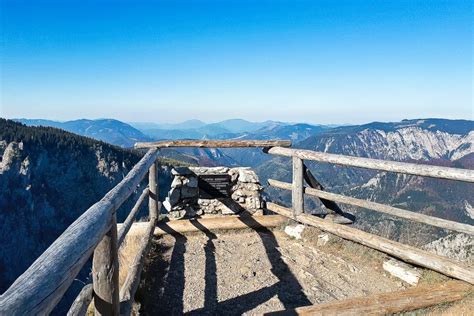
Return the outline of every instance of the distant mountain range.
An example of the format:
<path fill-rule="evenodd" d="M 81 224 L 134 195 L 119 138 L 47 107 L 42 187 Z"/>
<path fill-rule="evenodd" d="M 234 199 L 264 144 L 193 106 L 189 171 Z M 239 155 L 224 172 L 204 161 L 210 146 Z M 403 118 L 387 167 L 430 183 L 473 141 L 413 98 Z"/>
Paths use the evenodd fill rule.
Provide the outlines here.
<path fill-rule="evenodd" d="M 418 162 L 427 164 L 474 169 L 474 121 L 464 120 L 429 119 L 417 119 L 391 123 L 375 123 L 353 126 L 346 126 L 328 129 L 294 144 L 293 147 L 331 153 L 396 161 Z M 434 216 L 465 223 L 474 224 L 474 186 L 466 183 L 368 170 L 307 161 L 306 163 L 321 183 L 330 191 L 359 198 L 375 201 Z M 445 236 L 446 231 L 429 226 L 409 222 L 372 212 L 343 206 L 357 213 L 358 220 L 355 225 L 365 230 L 408 243 L 422 245 L 431 240 Z M 270 178 L 291 182 L 291 162 L 286 158 L 274 156 L 261 161 L 254 167 L 264 183 Z M 285 204 L 290 202 L 290 193 L 266 187 L 267 196 Z M 307 207 L 316 213 L 324 211 L 315 199 L 307 199 Z"/>
<path fill-rule="evenodd" d="M 22 123 L 28 126 L 47 126 L 59 128 L 72 133 L 103 141 L 123 147 L 132 147 L 136 142 L 143 141 L 150 141 L 152 139 L 130 125 L 120 121 L 112 119 L 102 119 L 92 120 L 82 119 L 63 122 L 39 119 L 15 119 L 15 121 Z"/>

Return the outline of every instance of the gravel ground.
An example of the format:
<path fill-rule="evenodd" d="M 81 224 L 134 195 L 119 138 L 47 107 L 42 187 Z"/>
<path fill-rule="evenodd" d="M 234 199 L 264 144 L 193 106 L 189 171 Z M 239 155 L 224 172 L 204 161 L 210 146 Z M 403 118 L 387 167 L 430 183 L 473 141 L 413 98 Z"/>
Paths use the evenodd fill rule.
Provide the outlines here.
<path fill-rule="evenodd" d="M 144 315 L 178 315 L 182 314 L 211 315 L 219 314 L 224 315 L 257 314 L 370 294 L 398 290 L 406 287 L 400 281 L 386 275 L 382 268 L 383 255 L 364 247 L 332 237 L 325 243 L 321 242 L 321 232 L 315 229 L 306 229 L 302 240 L 293 239 L 280 230 L 255 232 L 250 230 L 232 231 L 213 233 L 209 232 L 175 237 L 169 235 L 155 239 L 144 274 L 142 283 L 137 298 L 141 305 L 140 313 Z"/>

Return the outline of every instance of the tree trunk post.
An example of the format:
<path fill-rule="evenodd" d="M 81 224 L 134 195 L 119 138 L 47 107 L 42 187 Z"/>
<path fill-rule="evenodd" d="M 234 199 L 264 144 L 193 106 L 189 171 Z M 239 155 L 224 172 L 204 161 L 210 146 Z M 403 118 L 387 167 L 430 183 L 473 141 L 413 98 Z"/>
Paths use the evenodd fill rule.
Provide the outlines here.
<path fill-rule="evenodd" d="M 159 196 L 159 189 L 157 184 L 158 180 L 157 164 L 156 162 L 150 167 L 149 172 L 149 214 L 150 220 L 154 218 L 155 219 L 157 219 L 159 214 L 158 204 Z"/>
<path fill-rule="evenodd" d="M 293 212 L 295 216 L 304 213 L 304 187 L 303 164 L 303 160 L 297 157 L 293 157 L 293 167 L 292 190 L 292 206 Z"/>
<path fill-rule="evenodd" d="M 119 302 L 119 268 L 117 242 L 117 225 L 116 216 L 114 213 L 112 220 L 111 228 L 98 245 L 94 251 L 92 271 L 93 276 L 94 298 L 95 315 L 119 315 L 120 311 Z"/>

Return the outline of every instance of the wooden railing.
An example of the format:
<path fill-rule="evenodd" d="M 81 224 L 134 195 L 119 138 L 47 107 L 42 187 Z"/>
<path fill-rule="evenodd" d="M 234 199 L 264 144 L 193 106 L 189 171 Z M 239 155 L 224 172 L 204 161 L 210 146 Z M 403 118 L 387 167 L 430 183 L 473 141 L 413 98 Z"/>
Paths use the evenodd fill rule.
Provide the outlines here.
<path fill-rule="evenodd" d="M 93 283 L 85 286 L 72 305 L 68 315 L 84 315 L 90 303 L 94 300 L 95 315 L 130 315 L 134 295 L 139 283 L 140 275 L 153 233 L 161 228 L 156 226 L 159 210 L 156 162 L 159 147 L 265 147 L 264 151 L 270 154 L 292 157 L 293 175 L 292 184 L 270 179 L 269 184 L 275 187 L 292 191 L 292 210 L 273 203 L 267 203 L 267 208 L 276 213 L 381 251 L 404 260 L 474 284 L 474 271 L 453 260 L 352 228 L 323 220 L 312 215 L 304 214 L 304 193 L 318 197 L 327 208 L 339 214 L 345 215 L 335 202 L 344 203 L 443 228 L 474 234 L 473 226 L 424 215 L 377 203 L 326 192 L 304 164 L 304 159 L 356 167 L 468 182 L 474 182 L 474 171 L 468 170 L 354 157 L 287 148 L 292 144 L 288 141 L 245 140 L 217 141 L 168 141 L 149 143 L 137 143 L 136 148 L 150 148 L 147 152 L 122 181 L 76 220 L 10 287 L 0 298 L 0 315 L 48 314 L 55 307 L 89 258 L 93 255 Z M 132 225 L 142 203 L 149 197 L 149 223 L 139 225 L 145 232 L 140 248 L 131 266 L 124 284 L 119 289 L 118 276 L 118 251 Z M 124 222 L 117 231 L 116 211 L 135 191 L 148 171 L 150 184 L 144 189 Z M 226 226 L 241 227 L 241 223 L 230 222 Z M 305 188 L 304 181 L 308 182 L 310 188 Z"/>
<path fill-rule="evenodd" d="M 146 196 L 150 196 L 150 209 L 149 230 L 153 231 L 158 212 L 155 163 L 158 153 L 158 149 L 150 149 L 121 182 L 105 195 L 100 201 L 93 205 L 72 224 L 66 230 L 7 290 L 0 298 L 0 315 L 42 315 L 50 313 L 60 300 L 86 262 L 93 254 L 93 284 L 85 287 L 74 303 L 69 314 L 84 314 L 85 310 L 94 296 L 95 314 L 108 315 L 118 315 L 120 311 L 120 301 L 122 300 L 123 309 L 129 309 L 128 304 L 137 286 L 136 275 L 143 263 L 144 250 L 140 251 L 121 290 L 118 282 L 118 248 L 123 241 L 140 206 Z M 135 206 L 130 213 L 119 233 L 117 233 L 116 211 L 138 187 L 138 186 L 149 170 L 149 187 L 144 189 Z M 149 237 L 144 242 L 144 248 L 148 247 Z"/>
<path fill-rule="evenodd" d="M 304 187 L 305 175 L 307 182 L 318 182 L 314 179 L 309 179 L 305 173 L 306 167 L 303 160 L 310 160 L 341 165 L 421 176 L 461 181 L 470 183 L 474 183 L 474 170 L 461 169 L 426 165 L 347 156 L 297 149 L 277 147 L 272 147 L 264 151 L 268 153 L 292 158 L 293 172 L 292 183 L 286 183 L 272 179 L 268 180 L 269 185 L 278 188 L 292 191 L 292 205 L 291 209 L 272 203 L 267 203 L 267 208 L 276 213 L 306 224 L 314 226 L 343 238 L 357 242 L 399 258 L 405 261 L 419 265 L 468 282 L 474 284 L 474 270 L 464 266 L 458 262 L 444 257 L 438 256 L 423 250 L 396 242 L 350 227 L 338 225 L 304 213 L 304 194 L 320 198 L 322 202 L 327 201 L 339 202 L 438 227 L 474 235 L 474 226 L 451 221 L 406 210 L 382 204 L 327 192 L 321 189 Z"/>

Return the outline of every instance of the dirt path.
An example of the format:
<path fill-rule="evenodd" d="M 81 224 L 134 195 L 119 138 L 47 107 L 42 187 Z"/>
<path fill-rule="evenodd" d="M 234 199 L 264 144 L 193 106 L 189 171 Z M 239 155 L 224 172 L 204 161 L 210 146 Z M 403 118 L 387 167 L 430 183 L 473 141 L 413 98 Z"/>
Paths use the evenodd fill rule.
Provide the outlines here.
<path fill-rule="evenodd" d="M 318 245 L 318 235 L 308 233 L 305 241 L 292 239 L 281 231 L 271 231 L 258 232 L 247 230 L 216 233 L 209 232 L 177 237 L 167 236 L 155 240 L 140 292 L 147 295 L 137 296 L 141 304 L 141 315 L 177 315 L 181 314 L 210 315 L 222 314 L 229 315 L 254 314 L 331 301 L 351 297 L 396 290 L 405 287 L 397 280 L 386 276 L 381 266 L 381 259 L 358 248 L 352 249 L 330 241 L 324 245 Z"/>

